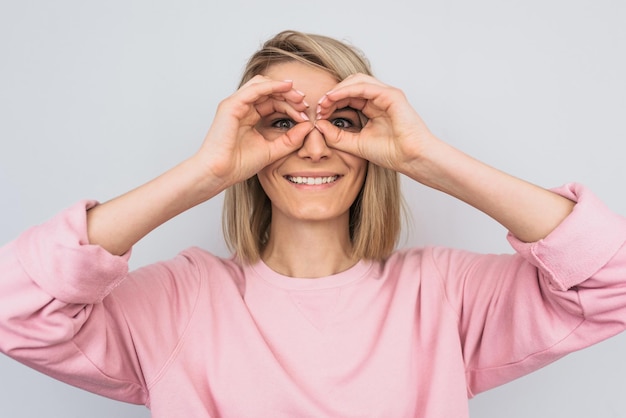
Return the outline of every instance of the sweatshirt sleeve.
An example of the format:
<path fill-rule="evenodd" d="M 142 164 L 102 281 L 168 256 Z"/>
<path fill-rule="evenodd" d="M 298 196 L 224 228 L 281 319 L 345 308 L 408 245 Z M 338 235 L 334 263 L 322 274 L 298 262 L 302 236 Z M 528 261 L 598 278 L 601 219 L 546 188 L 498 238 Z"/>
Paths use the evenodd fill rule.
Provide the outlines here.
<path fill-rule="evenodd" d="M 29 366 L 70 384 L 113 398 L 128 402 L 143 404 L 147 403 L 147 394 L 139 363 L 132 348 L 132 340 L 124 328 L 123 312 L 110 302 L 106 308 L 103 299 L 124 280 L 128 273 L 128 255 L 114 256 L 98 246 L 88 244 L 86 232 L 86 210 L 95 205 L 94 201 L 83 201 L 66 210 L 44 224 L 29 229 L 14 241 L 0 248 L 0 351 Z M 92 329 L 101 329 L 97 340 L 85 345 L 80 343 L 82 334 L 93 334 Z"/>
<path fill-rule="evenodd" d="M 524 243 L 509 234 L 508 239 L 517 253 L 513 255 L 478 255 L 460 251 L 439 249 L 434 251 L 435 264 L 443 277 L 448 300 L 456 311 L 459 319 L 459 329 L 470 396 L 502 384 L 538 369 L 569 353 L 586 347 L 623 331 L 626 327 L 626 219 L 612 212 L 586 188 L 577 184 L 570 184 L 554 191 L 578 203 L 572 212 L 548 237 L 536 242 Z"/>

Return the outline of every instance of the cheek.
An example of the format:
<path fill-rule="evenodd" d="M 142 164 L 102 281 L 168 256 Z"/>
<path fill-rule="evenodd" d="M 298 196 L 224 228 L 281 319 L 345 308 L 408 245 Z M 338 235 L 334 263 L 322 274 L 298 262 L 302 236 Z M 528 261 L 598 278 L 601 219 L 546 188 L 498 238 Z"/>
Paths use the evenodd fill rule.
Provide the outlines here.
<path fill-rule="evenodd" d="M 268 172 L 267 174 L 266 169 L 265 169 L 257 173 L 257 177 L 263 191 L 269 196 L 268 191 L 268 189 L 271 189 L 270 184 L 268 177 Z"/>
<path fill-rule="evenodd" d="M 256 124 L 255 129 L 264 139 L 268 141 L 272 141 L 277 138 L 280 134 L 277 134 L 275 130 L 267 129 L 261 126 L 257 125 Z"/>
<path fill-rule="evenodd" d="M 285 161 L 289 156 L 287 156 L 275 161 L 261 169 L 257 174 L 259 181 L 264 188 L 270 185 L 272 181 L 276 181 L 278 176 L 277 174 L 276 174 Z"/>
<path fill-rule="evenodd" d="M 368 171 L 368 166 L 369 164 L 367 160 L 361 159 L 356 159 L 356 156 L 353 165 L 354 168 L 355 166 L 355 170 L 359 172 L 360 181 L 361 185 L 362 186 L 365 180 L 366 175 Z"/>
<path fill-rule="evenodd" d="M 258 173 L 257 172 L 257 177 L 261 187 L 269 199 L 273 201 L 279 198 L 280 194 L 280 190 L 278 182 L 284 179 L 278 178 L 272 165 L 266 167 Z"/>
<path fill-rule="evenodd" d="M 362 192 L 362 191 L 365 186 L 365 182 L 368 170 L 368 162 L 364 160 L 362 165 L 360 168 L 360 173 L 358 182 L 358 186 L 357 188 L 358 190 L 355 196 L 355 200 L 357 198 L 358 194 Z"/>

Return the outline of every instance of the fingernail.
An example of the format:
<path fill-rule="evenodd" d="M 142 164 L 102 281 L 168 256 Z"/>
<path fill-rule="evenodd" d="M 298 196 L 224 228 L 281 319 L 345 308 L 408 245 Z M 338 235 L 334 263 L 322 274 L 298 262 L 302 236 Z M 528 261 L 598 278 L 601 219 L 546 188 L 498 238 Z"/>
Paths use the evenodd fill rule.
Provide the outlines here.
<path fill-rule="evenodd" d="M 305 120 L 308 121 L 310 120 L 308 116 L 305 112 L 300 112 L 300 116 Z"/>
<path fill-rule="evenodd" d="M 323 95 L 318 101 L 318 105 L 322 103 L 326 97 L 326 95 Z"/>
<path fill-rule="evenodd" d="M 286 82 L 291 83 L 294 81 L 290 79 L 286 79 L 282 81 Z"/>
<path fill-rule="evenodd" d="M 296 89 L 294 89 L 297 93 L 304 97 L 305 95 L 306 94 L 301 91 Z"/>
<path fill-rule="evenodd" d="M 316 112 L 317 114 L 321 113 L 321 106 L 319 103 L 316 108 Z"/>
<path fill-rule="evenodd" d="M 303 103 L 307 108 L 310 107 L 310 106 L 305 99 L 304 101 L 303 99 Z"/>

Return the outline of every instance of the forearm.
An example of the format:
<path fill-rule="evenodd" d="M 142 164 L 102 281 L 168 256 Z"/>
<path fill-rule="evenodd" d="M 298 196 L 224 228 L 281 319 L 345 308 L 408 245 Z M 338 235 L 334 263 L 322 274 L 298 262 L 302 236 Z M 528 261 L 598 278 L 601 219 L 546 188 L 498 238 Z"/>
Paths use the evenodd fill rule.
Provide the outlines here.
<path fill-rule="evenodd" d="M 187 160 L 151 181 L 127 193 L 95 207 L 89 210 L 87 216 L 88 235 L 90 244 L 100 245 L 112 254 L 120 255 L 126 252 L 137 242 L 151 231 L 175 216 L 207 200 L 221 192 L 226 186 L 218 179 L 212 178 L 200 169 L 200 162 L 192 158 Z"/>
<path fill-rule="evenodd" d="M 526 242 L 538 241 L 548 235 L 572 210 L 574 202 L 547 190 L 497 170 L 469 156 L 438 139 L 432 137 L 418 161 L 413 162 L 405 174 L 426 185 L 455 197 L 482 211 L 500 223 L 519 239 Z"/>

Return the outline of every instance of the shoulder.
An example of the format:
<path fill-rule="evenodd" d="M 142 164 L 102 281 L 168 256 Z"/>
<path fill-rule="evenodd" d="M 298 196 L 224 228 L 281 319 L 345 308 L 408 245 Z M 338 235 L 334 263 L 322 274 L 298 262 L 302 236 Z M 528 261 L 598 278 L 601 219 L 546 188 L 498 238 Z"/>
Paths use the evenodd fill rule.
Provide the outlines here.
<path fill-rule="evenodd" d="M 129 273 L 127 277 L 115 291 L 117 297 L 130 298 L 145 295 L 148 299 L 162 297 L 166 299 L 179 298 L 195 298 L 203 288 L 211 289 L 223 282 L 238 282 L 243 275 L 241 266 L 232 258 L 223 258 L 196 247 L 191 247 L 181 252 L 172 258 L 167 260 L 161 261 L 141 267 Z"/>
<path fill-rule="evenodd" d="M 192 267 L 198 279 L 205 282 L 210 286 L 227 286 L 234 285 L 239 289 L 239 293 L 243 293 L 245 278 L 244 266 L 233 256 L 226 258 L 218 256 L 198 247 L 191 247 L 179 254 L 178 258 L 181 258 Z"/>
<path fill-rule="evenodd" d="M 433 276 L 428 272 L 432 270 L 433 262 L 433 247 L 417 247 L 413 248 L 405 248 L 396 250 L 386 259 L 378 263 L 379 271 L 380 276 L 387 281 L 392 281 L 400 283 L 404 281 L 409 281 L 413 283 L 419 283 L 423 279 Z"/>
<path fill-rule="evenodd" d="M 401 276 L 419 277 L 423 280 L 437 279 L 444 280 L 454 277 L 460 277 L 467 273 L 477 269 L 483 269 L 487 266 L 494 266 L 504 263 L 510 263 L 512 255 L 506 254 L 499 255 L 493 254 L 483 254 L 460 249 L 438 246 L 429 246 L 413 248 L 401 249 L 396 251 L 387 259 L 380 263 L 382 271 L 393 276 Z"/>
<path fill-rule="evenodd" d="M 385 269 L 414 269 L 428 267 L 434 267 L 438 264 L 445 264 L 454 260 L 472 255 L 465 251 L 445 247 L 431 246 L 422 247 L 406 248 L 396 250 L 386 259 L 381 263 Z"/>
<path fill-rule="evenodd" d="M 212 276 L 217 273 L 228 275 L 238 276 L 242 275 L 243 268 L 239 262 L 233 257 L 226 258 L 215 255 L 199 247 L 190 247 L 177 255 L 172 261 L 174 263 L 179 263 L 196 272 L 201 275 L 207 275 Z"/>
<path fill-rule="evenodd" d="M 408 248 L 397 250 L 388 258 L 380 263 L 380 277 L 385 284 L 386 288 L 392 291 L 394 304 L 404 304 L 411 306 L 418 304 L 432 314 L 450 309 L 451 305 L 448 301 L 446 277 L 449 263 L 456 258 L 457 250 L 443 247 L 429 247 Z M 453 318 L 457 317 L 455 310 L 451 309 L 454 314 Z"/>

